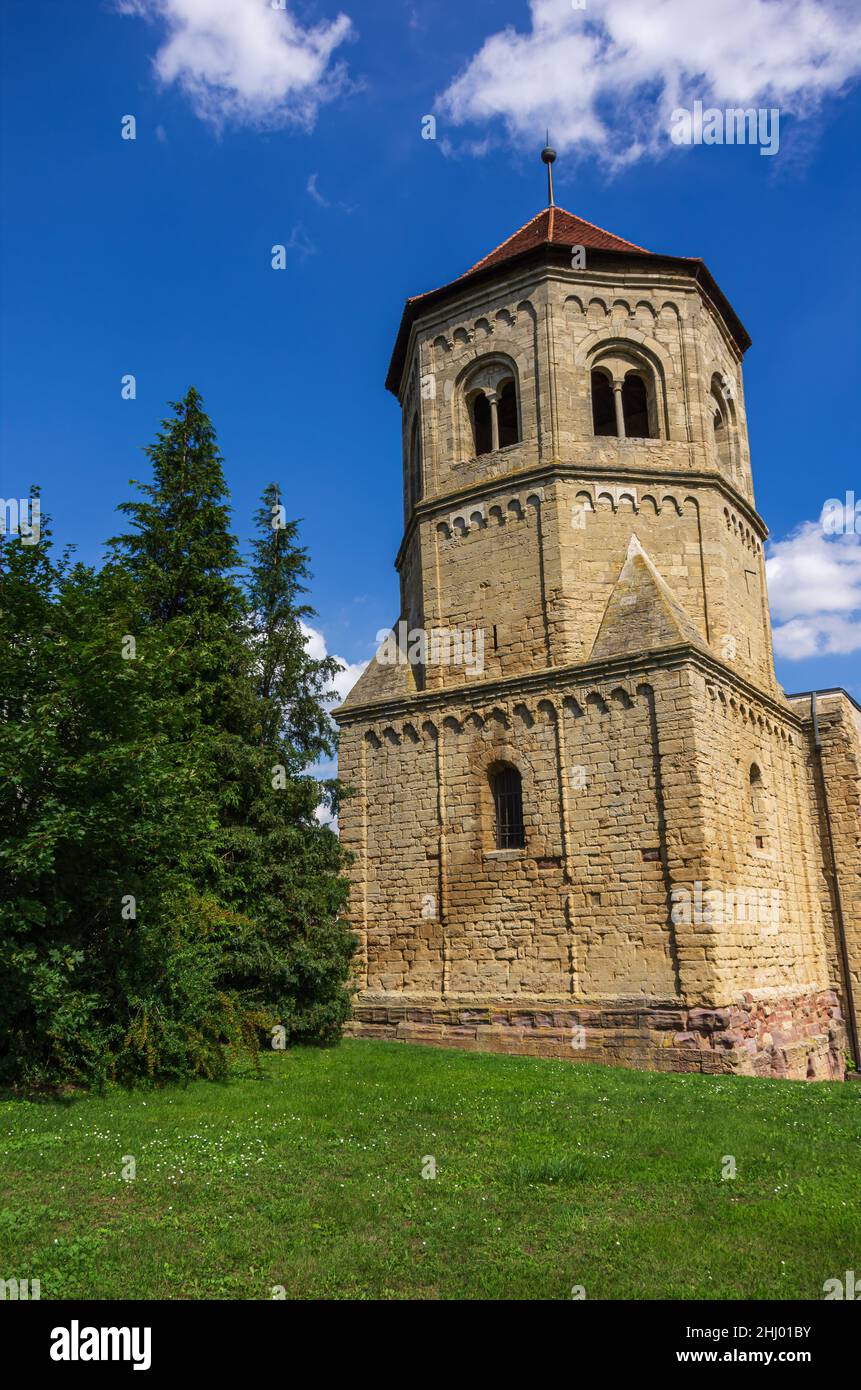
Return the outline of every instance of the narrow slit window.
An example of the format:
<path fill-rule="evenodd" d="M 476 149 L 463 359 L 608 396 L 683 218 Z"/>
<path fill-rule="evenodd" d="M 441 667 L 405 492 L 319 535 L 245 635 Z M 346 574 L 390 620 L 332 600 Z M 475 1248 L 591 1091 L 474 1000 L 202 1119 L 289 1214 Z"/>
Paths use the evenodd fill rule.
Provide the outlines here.
<path fill-rule="evenodd" d="M 505 766 L 496 771 L 492 777 L 492 784 L 495 812 L 496 834 L 496 849 L 517 849 L 525 847 L 525 834 L 523 818 L 522 791 L 522 783 L 520 774 L 515 767 Z"/>
<path fill-rule="evenodd" d="M 754 845 L 757 850 L 766 850 L 765 820 L 764 783 L 761 770 L 757 764 L 752 763 L 749 770 L 749 794 L 750 804 L 754 825 Z"/>
<path fill-rule="evenodd" d="M 422 464 L 418 423 L 418 416 L 413 419 L 410 438 L 409 469 L 409 487 L 410 505 L 414 506 L 422 497 L 423 490 L 422 481 Z"/>

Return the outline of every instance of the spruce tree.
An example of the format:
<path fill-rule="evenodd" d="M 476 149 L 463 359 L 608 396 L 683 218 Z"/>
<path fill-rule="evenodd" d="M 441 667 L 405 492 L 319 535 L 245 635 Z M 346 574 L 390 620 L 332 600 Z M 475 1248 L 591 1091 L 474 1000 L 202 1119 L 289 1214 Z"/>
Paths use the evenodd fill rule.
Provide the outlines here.
<path fill-rule="evenodd" d="M 163 421 L 155 443 L 143 450 L 152 463 L 153 479 L 151 484 L 133 483 L 146 499 L 120 503 L 118 510 L 131 520 L 135 531 L 111 541 L 125 556 L 125 567 L 135 581 L 140 600 L 152 622 L 162 626 L 182 618 L 203 624 L 213 618 L 234 618 L 241 609 L 241 593 L 233 575 L 239 563 L 238 547 L 229 527 L 228 493 L 214 427 L 202 408 L 202 398 L 192 386 L 181 401 L 170 403 L 175 415 Z"/>
<path fill-rule="evenodd" d="M 316 662 L 308 656 L 301 624 L 313 611 L 300 601 L 308 575 L 307 556 L 297 542 L 298 523 L 283 521 L 277 487 L 269 485 L 257 517 L 258 535 L 243 586 L 238 579 L 238 551 L 229 526 L 227 491 L 215 432 L 193 387 L 175 409 L 148 453 L 153 465 L 153 483 L 143 488 L 143 501 L 122 504 L 136 531 L 114 541 L 115 551 L 138 588 L 148 621 L 169 634 L 173 685 L 195 698 L 201 724 L 195 735 L 198 752 L 209 762 L 208 786 L 219 806 L 204 887 L 220 905 L 225 947 L 222 983 L 249 1014 L 273 1012 L 293 1037 L 334 1037 L 349 1008 L 347 985 L 353 938 L 341 917 L 346 895 L 343 856 L 338 838 L 318 821 L 320 797 L 338 798 L 337 782 L 321 786 L 308 765 L 333 751 L 333 732 L 323 697 L 338 667 L 332 659 Z"/>
<path fill-rule="evenodd" d="M 313 608 L 301 600 L 309 576 L 307 551 L 298 544 L 298 522 L 286 520 L 279 484 L 271 483 L 265 488 L 256 520 L 258 534 L 252 545 L 253 560 L 248 568 L 247 597 L 257 660 L 256 692 L 262 707 L 261 743 L 269 746 L 282 739 L 297 770 L 302 771 L 320 758 L 333 755 L 333 726 L 323 704 L 341 667 L 335 658 L 313 659 L 308 651 L 303 625 L 316 615 Z"/>
<path fill-rule="evenodd" d="M 234 813 L 236 865 L 243 859 L 244 910 L 254 912 L 262 930 L 261 949 L 246 979 L 253 1001 L 274 1006 L 289 1035 L 298 1038 L 335 1038 L 349 1011 L 348 975 L 355 940 L 342 916 L 346 900 L 345 859 L 337 836 L 318 817 L 323 798 L 335 809 L 340 789 L 336 780 L 321 785 L 309 765 L 334 753 L 334 729 L 324 704 L 340 665 L 332 658 L 314 659 L 309 655 L 302 623 L 316 615 L 302 599 L 309 576 L 307 552 L 298 544 L 298 522 L 286 520 L 279 486 L 273 483 L 264 490 L 248 572 L 247 593 L 254 700 L 249 704 L 248 749 L 254 748 L 255 775 L 244 782 L 249 796 Z"/>

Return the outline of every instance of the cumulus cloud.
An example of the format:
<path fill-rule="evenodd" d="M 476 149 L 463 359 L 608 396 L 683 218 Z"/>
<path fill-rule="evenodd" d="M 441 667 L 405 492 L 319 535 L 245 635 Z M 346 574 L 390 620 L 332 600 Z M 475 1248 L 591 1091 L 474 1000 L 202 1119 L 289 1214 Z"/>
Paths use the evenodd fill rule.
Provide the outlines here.
<path fill-rule="evenodd" d="M 772 614 L 779 622 L 773 630 L 776 654 L 788 660 L 799 660 L 822 654 L 847 654 L 861 649 L 861 536 L 852 532 L 846 535 L 827 535 L 821 520 L 817 522 L 806 522 L 784 540 L 771 545 L 766 566 Z"/>
<path fill-rule="evenodd" d="M 367 666 L 367 662 L 347 662 L 343 657 L 335 656 L 336 660 L 341 663 L 343 669 L 335 678 L 332 685 L 338 697 L 331 702 L 333 706 L 341 703 L 347 696 Z M 302 622 L 301 627 L 305 639 L 306 649 L 313 660 L 322 660 L 330 655 L 324 634 Z"/>
<path fill-rule="evenodd" d="M 668 137 L 674 109 L 691 109 L 695 100 L 718 106 L 768 106 L 801 118 L 817 111 L 826 97 L 841 92 L 861 71 L 861 17 L 855 0 L 649 0 L 589 0 L 583 9 L 574 8 L 570 0 L 530 0 L 531 28 L 524 34 L 511 27 L 490 35 L 438 100 L 438 109 L 455 123 L 502 121 L 512 142 L 533 145 L 548 125 L 555 145 L 598 156 L 617 167 L 674 148 Z"/>
<path fill-rule="evenodd" d="M 351 663 L 336 655 L 343 668 L 334 679 L 332 686 L 337 695 L 329 703 L 331 708 L 343 702 L 361 675 L 368 663 L 364 662 Z M 313 660 L 321 660 L 329 655 L 325 637 L 322 632 L 302 622 L 301 629 L 305 638 L 306 649 Z M 328 826 L 337 834 L 339 830 L 337 819 L 332 813 L 331 808 L 325 801 L 321 801 L 316 810 L 316 817 L 321 824 Z M 336 778 L 338 774 L 337 763 L 333 761 L 320 761 L 312 771 L 322 781 Z"/>
<path fill-rule="evenodd" d="M 273 127 L 294 123 L 310 129 L 321 104 L 342 92 L 348 81 L 343 63 L 333 61 L 333 53 L 354 34 L 350 18 L 341 12 L 334 20 L 305 28 L 295 19 L 288 8 L 273 7 L 269 0 L 116 0 L 119 13 L 151 19 L 166 32 L 154 59 L 155 72 L 164 84 L 175 84 L 187 95 L 198 115 L 218 127 L 228 123 Z"/>

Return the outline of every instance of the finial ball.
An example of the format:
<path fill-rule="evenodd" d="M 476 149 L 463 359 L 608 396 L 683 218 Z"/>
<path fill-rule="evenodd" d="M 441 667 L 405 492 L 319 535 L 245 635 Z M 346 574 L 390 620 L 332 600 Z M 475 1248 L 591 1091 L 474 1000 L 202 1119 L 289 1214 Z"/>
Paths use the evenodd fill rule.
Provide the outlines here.
<path fill-rule="evenodd" d="M 548 145 L 541 151 L 541 159 L 545 164 L 550 165 L 557 159 L 557 153 L 553 148 Z"/>

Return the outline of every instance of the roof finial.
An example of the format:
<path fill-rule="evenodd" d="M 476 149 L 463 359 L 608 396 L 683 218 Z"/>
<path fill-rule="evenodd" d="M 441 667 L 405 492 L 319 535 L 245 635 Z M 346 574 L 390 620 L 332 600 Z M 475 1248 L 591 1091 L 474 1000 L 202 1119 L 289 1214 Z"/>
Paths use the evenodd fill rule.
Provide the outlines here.
<path fill-rule="evenodd" d="M 552 165 L 555 161 L 557 156 L 555 150 L 550 146 L 549 139 L 549 129 L 546 134 L 546 144 L 541 153 L 541 159 L 547 165 L 548 183 L 548 207 L 555 207 L 552 173 Z"/>

